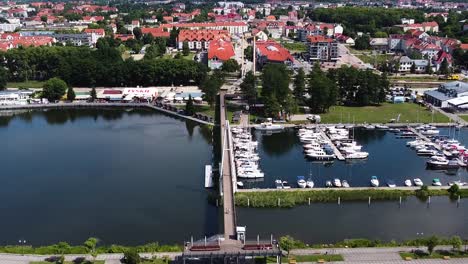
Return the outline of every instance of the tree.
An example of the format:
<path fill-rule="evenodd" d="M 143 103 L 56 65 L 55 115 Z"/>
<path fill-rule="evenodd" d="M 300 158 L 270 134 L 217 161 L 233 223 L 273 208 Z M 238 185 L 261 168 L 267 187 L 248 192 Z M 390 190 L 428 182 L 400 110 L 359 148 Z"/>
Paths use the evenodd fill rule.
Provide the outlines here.
<path fill-rule="evenodd" d="M 281 106 L 276 97 L 275 94 L 270 94 L 272 95 L 268 95 L 265 99 L 264 106 L 264 112 L 265 116 L 270 117 L 277 118 L 281 110 Z"/>
<path fill-rule="evenodd" d="M 41 21 L 46 23 L 48 19 L 49 18 L 45 15 L 41 16 L 40 19 Z"/>
<path fill-rule="evenodd" d="M 67 91 L 67 100 L 70 101 L 74 101 L 74 100 L 76 97 L 76 95 L 72 87 L 69 87 Z"/>
<path fill-rule="evenodd" d="M 216 100 L 216 97 L 220 89 L 224 83 L 224 75 L 221 71 L 217 70 L 215 70 L 213 74 L 205 79 L 200 86 L 200 89 L 204 92 L 204 96 L 205 100 L 209 103 L 210 106 L 213 106 Z"/>
<path fill-rule="evenodd" d="M 189 98 L 187 102 L 186 101 L 185 111 L 186 115 L 191 116 L 193 116 L 195 113 L 195 109 L 192 97 L 191 96 L 190 94 L 189 97 Z"/>
<path fill-rule="evenodd" d="M 412 74 L 416 73 L 416 66 L 414 62 L 413 62 L 410 69 L 410 73 L 414 73 Z"/>
<path fill-rule="evenodd" d="M 7 72 L 4 67 L 0 67 L 0 90 L 4 90 L 6 88 L 7 80 Z"/>
<path fill-rule="evenodd" d="M 223 63 L 222 68 L 221 66 L 222 71 L 227 72 L 235 72 L 240 70 L 240 66 L 236 60 L 234 59 L 229 59 Z"/>
<path fill-rule="evenodd" d="M 135 249 L 130 249 L 126 251 L 125 250 L 124 257 L 124 262 L 127 264 L 139 264 L 141 261 L 141 259 L 138 253 Z"/>
<path fill-rule="evenodd" d="M 329 107 L 336 103 L 337 91 L 336 84 L 322 72 L 319 65 L 315 64 L 313 69 L 309 76 L 308 93 L 310 97 L 308 101 L 308 105 L 313 111 L 322 113 L 327 111 Z"/>
<path fill-rule="evenodd" d="M 253 48 L 252 46 L 248 46 L 248 47 L 244 49 L 244 55 L 245 59 L 249 61 L 253 61 Z"/>
<path fill-rule="evenodd" d="M 134 35 L 136 40 L 140 40 L 142 36 L 142 32 L 140 27 L 136 27 L 134 28 L 133 29 L 133 35 Z"/>
<path fill-rule="evenodd" d="M 91 253 L 96 251 L 96 246 L 99 241 L 100 240 L 94 237 L 89 237 L 84 243 L 84 245 L 88 253 Z"/>
<path fill-rule="evenodd" d="M 370 40 L 369 36 L 365 35 L 363 35 L 355 39 L 355 44 L 354 48 L 358 50 L 362 50 L 369 49 L 370 47 Z"/>
<path fill-rule="evenodd" d="M 432 237 L 427 238 L 425 242 L 426 247 L 427 246 L 430 255 L 433 251 L 435 247 L 439 244 L 439 240 L 438 237 L 434 236 L 430 236 Z"/>
<path fill-rule="evenodd" d="M 242 83 L 240 84 L 240 88 L 243 93 L 247 101 L 251 103 L 252 102 L 256 99 L 257 95 L 257 91 L 255 85 L 255 77 L 252 72 L 253 71 L 248 71 L 250 72 L 247 72 Z"/>
<path fill-rule="evenodd" d="M 91 102 L 94 102 L 97 98 L 97 93 L 95 88 L 93 87 L 90 92 L 90 98 Z"/>
<path fill-rule="evenodd" d="M 187 41 L 184 41 L 183 44 L 182 48 L 182 52 L 183 56 L 188 56 L 190 52 L 189 46 Z"/>
<path fill-rule="evenodd" d="M 295 97 L 297 102 L 303 102 L 304 98 L 305 88 L 305 73 L 303 69 L 304 68 L 299 68 L 299 69 L 296 75 L 295 76 L 293 84 L 294 84 L 294 88 L 293 93 Z"/>
<path fill-rule="evenodd" d="M 430 60 L 428 60 L 428 63 L 426 67 L 425 72 L 427 74 L 433 74 L 433 72 Z"/>
<path fill-rule="evenodd" d="M 463 242 L 461 238 L 458 236 L 452 236 L 450 240 L 450 244 L 452 245 L 454 251 L 455 250 L 460 250 L 462 246 Z"/>
<path fill-rule="evenodd" d="M 294 244 L 294 239 L 290 236 L 282 236 L 281 238 L 280 236 L 279 244 L 281 248 L 282 249 L 286 250 L 288 255 L 289 255 L 291 249 L 293 248 Z"/>
<path fill-rule="evenodd" d="M 290 79 L 288 71 L 284 64 L 267 64 L 263 67 L 262 74 L 262 96 L 267 97 L 274 94 L 276 98 L 280 103 L 284 101 L 290 92 L 289 85 Z"/>
<path fill-rule="evenodd" d="M 142 38 L 142 40 L 145 45 L 148 44 L 152 44 L 154 42 L 154 38 L 152 34 L 144 34 Z"/>
<path fill-rule="evenodd" d="M 59 78 L 55 77 L 50 79 L 45 83 L 43 87 L 42 96 L 43 98 L 47 98 L 50 102 L 54 102 L 62 98 L 62 97 L 65 93 L 67 89 L 67 84 L 62 80 Z"/>
<path fill-rule="evenodd" d="M 447 61 L 446 58 L 444 58 L 440 66 L 439 71 L 442 74 L 449 74 L 449 66 Z"/>

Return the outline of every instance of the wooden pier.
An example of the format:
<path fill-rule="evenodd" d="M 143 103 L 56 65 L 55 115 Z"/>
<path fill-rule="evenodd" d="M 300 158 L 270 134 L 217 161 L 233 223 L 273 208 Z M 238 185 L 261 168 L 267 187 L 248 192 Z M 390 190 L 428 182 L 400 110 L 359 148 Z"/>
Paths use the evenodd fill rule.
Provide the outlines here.
<path fill-rule="evenodd" d="M 429 143 L 433 143 L 431 142 L 433 141 L 426 136 L 421 133 L 414 128 L 412 127 L 408 127 L 408 130 L 415 134 L 416 136 Z M 442 150 L 442 146 L 435 144 L 434 143 L 434 147 L 438 150 L 440 151 Z"/>
<path fill-rule="evenodd" d="M 323 130 L 320 130 L 320 133 L 324 140 L 328 141 L 329 145 L 332 147 L 334 154 L 338 160 L 343 161 L 345 160 L 345 158 L 341 152 L 340 152 L 336 146 L 326 134 Z"/>

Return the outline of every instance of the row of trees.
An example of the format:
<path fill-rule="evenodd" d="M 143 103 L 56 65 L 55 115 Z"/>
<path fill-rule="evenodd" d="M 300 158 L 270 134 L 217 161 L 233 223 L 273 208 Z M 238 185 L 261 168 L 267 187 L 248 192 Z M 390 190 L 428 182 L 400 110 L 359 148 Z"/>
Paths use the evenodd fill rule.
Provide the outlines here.
<path fill-rule="evenodd" d="M 0 65 L 7 70 L 7 80 L 12 81 L 45 80 L 55 77 L 63 79 L 68 85 L 77 86 L 126 86 L 175 85 L 200 84 L 205 78 L 208 70 L 206 66 L 198 62 L 180 59 L 170 60 L 153 58 L 137 61 L 130 59 L 123 61 L 119 51 L 108 45 L 102 45 L 96 50 L 92 50 L 86 47 L 34 47 L 13 49 L 0 53 Z"/>

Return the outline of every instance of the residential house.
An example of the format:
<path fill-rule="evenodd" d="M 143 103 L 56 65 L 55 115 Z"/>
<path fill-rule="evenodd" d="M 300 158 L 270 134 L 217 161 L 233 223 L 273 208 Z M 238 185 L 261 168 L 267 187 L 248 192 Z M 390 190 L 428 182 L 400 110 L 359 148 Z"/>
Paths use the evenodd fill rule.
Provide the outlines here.
<path fill-rule="evenodd" d="M 415 67 L 415 71 L 418 73 L 422 73 L 425 72 L 428 65 L 428 60 L 413 60 L 406 56 L 402 56 L 399 61 L 399 67 L 398 71 L 401 72 L 410 72 L 413 65 L 414 63 Z"/>
<path fill-rule="evenodd" d="M 170 32 L 174 28 L 179 29 L 200 30 L 204 29 L 205 30 L 222 30 L 226 29 L 230 34 L 235 34 L 239 35 L 249 31 L 248 26 L 246 22 L 208 22 L 206 23 L 181 23 L 165 24 L 161 24 L 160 27 Z"/>
<path fill-rule="evenodd" d="M 354 39 L 348 36 L 341 34 L 336 34 L 335 37 L 336 40 L 341 43 L 349 45 L 354 45 L 355 43 Z"/>
<path fill-rule="evenodd" d="M 336 40 L 320 35 L 315 36 L 308 36 L 308 54 L 310 62 L 317 61 L 321 62 L 330 61 L 336 61 L 338 58 L 338 44 Z"/>
<path fill-rule="evenodd" d="M 232 59 L 235 55 L 234 49 L 232 44 L 230 41 L 226 41 L 222 39 L 218 39 L 210 42 L 208 48 L 208 67 L 211 69 L 219 69 L 226 60 Z"/>
<path fill-rule="evenodd" d="M 288 50 L 280 45 L 280 44 L 274 41 L 258 41 L 255 46 L 256 52 L 256 62 L 257 69 L 261 69 L 267 63 L 283 63 L 289 65 L 293 63 L 294 59 Z"/>
<path fill-rule="evenodd" d="M 92 46 L 92 43 L 91 36 L 85 33 L 79 33 L 75 34 L 54 34 L 54 39 L 55 37 L 56 41 L 65 45 L 69 43 L 75 46 Z"/>
<path fill-rule="evenodd" d="M 405 24 L 395 26 L 398 27 L 402 29 L 405 32 L 412 29 L 420 30 L 426 32 L 432 32 L 436 33 L 439 31 L 439 27 L 437 23 L 438 22 L 432 21 L 430 22 L 426 22 L 414 24 Z"/>
<path fill-rule="evenodd" d="M 389 39 L 387 38 L 372 38 L 369 43 L 372 49 L 376 51 L 378 51 L 384 53 L 388 51 L 388 46 Z"/>
<path fill-rule="evenodd" d="M 91 36 L 91 41 L 92 45 L 94 45 L 96 44 L 98 39 L 104 37 L 105 37 L 105 30 L 101 28 L 97 29 L 88 29 L 90 28 L 86 29 L 85 28 L 84 33 L 85 33 Z"/>
<path fill-rule="evenodd" d="M 452 57 L 450 54 L 442 50 L 441 49 L 433 59 L 433 63 L 436 71 L 439 71 L 442 63 L 445 59 L 446 63 L 447 61 L 448 67 L 452 67 L 453 58 Z"/>
<path fill-rule="evenodd" d="M 297 30 L 297 38 L 301 41 L 305 42 L 306 41 L 308 36 L 323 35 L 327 35 L 325 36 L 331 37 L 338 34 L 343 34 L 343 27 L 339 24 L 316 23 L 312 23 L 307 25 L 302 28 Z"/>
<path fill-rule="evenodd" d="M 401 19 L 401 24 L 414 24 L 415 22 L 415 20 L 414 19 L 402 18 Z"/>
<path fill-rule="evenodd" d="M 166 31 L 162 28 L 151 28 L 145 27 L 141 28 L 142 35 L 150 34 L 154 37 L 156 38 L 159 37 L 169 38 L 170 36 L 170 32 Z"/>
<path fill-rule="evenodd" d="M 180 30 L 177 41 L 178 43 L 178 48 L 181 49 L 183 48 L 183 42 L 187 42 L 190 50 L 204 50 L 208 49 L 210 41 L 222 39 L 226 41 L 230 41 L 230 33 L 226 30 Z"/>

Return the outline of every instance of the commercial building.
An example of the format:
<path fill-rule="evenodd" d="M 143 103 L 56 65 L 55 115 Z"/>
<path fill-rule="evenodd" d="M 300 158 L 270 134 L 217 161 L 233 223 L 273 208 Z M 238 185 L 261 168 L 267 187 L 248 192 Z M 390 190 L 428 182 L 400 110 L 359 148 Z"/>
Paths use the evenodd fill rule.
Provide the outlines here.
<path fill-rule="evenodd" d="M 461 98 L 457 100 L 452 100 L 452 105 L 456 104 L 461 105 L 465 100 L 468 104 L 468 83 L 463 82 L 459 81 L 455 81 L 446 83 L 440 85 L 438 89 L 424 92 L 424 95 L 426 102 L 430 103 L 435 106 L 445 108 L 450 106 L 449 103 L 450 100 L 456 98 Z"/>
<path fill-rule="evenodd" d="M 283 47 L 278 43 L 274 41 L 257 41 L 256 44 L 256 56 L 257 68 L 260 69 L 267 63 L 283 63 L 289 65 L 293 63 L 294 59 L 288 50 Z"/>
<path fill-rule="evenodd" d="M 226 41 L 230 41 L 230 33 L 226 30 L 180 30 L 178 37 L 178 48 L 181 49 L 183 48 L 183 42 L 187 42 L 190 50 L 207 50 L 210 42 L 214 40 L 218 40 L 221 39 Z"/>

